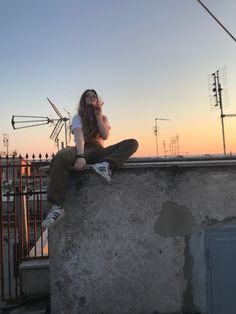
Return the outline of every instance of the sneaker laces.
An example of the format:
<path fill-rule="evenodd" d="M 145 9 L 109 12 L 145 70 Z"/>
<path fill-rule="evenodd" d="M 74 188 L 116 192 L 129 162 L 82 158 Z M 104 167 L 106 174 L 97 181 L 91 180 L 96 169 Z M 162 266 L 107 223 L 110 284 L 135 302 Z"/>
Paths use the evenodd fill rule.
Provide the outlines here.
<path fill-rule="evenodd" d="M 109 164 L 110 163 L 104 162 L 99 166 L 98 167 L 99 171 L 101 171 L 105 172 L 109 174 L 111 174 L 111 172 Z"/>
<path fill-rule="evenodd" d="M 99 166 L 98 169 L 99 171 L 104 172 L 108 172 L 108 168 L 107 170 L 108 167 L 104 166 Z"/>
<path fill-rule="evenodd" d="M 55 220 L 60 216 L 60 213 L 58 211 L 54 210 L 52 214 L 51 218 Z"/>

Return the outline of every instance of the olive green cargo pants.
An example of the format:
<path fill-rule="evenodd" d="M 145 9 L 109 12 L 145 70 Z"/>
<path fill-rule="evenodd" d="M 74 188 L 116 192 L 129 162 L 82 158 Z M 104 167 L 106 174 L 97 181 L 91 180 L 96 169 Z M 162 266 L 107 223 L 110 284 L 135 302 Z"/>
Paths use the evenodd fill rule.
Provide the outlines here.
<path fill-rule="evenodd" d="M 76 159 L 77 152 L 75 147 L 68 147 L 59 151 L 53 158 L 50 164 L 49 174 L 50 178 L 49 183 L 47 194 L 47 198 L 50 203 L 60 205 L 64 204 L 69 171 L 74 164 Z M 118 143 L 104 148 L 98 143 L 86 143 L 84 149 L 84 154 L 87 164 L 99 163 L 103 161 L 107 161 L 111 164 L 111 169 L 113 170 L 122 166 L 125 161 L 137 150 L 138 146 L 138 142 L 134 139 L 128 139 Z"/>

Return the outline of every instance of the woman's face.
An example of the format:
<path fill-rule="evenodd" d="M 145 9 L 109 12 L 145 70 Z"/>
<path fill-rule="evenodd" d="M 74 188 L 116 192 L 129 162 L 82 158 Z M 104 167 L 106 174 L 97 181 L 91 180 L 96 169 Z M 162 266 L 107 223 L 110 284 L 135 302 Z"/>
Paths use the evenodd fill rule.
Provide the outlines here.
<path fill-rule="evenodd" d="M 89 105 L 93 105 L 95 108 L 96 104 L 97 106 L 98 100 L 96 93 L 95 93 L 92 91 L 87 91 L 85 95 L 86 104 Z"/>

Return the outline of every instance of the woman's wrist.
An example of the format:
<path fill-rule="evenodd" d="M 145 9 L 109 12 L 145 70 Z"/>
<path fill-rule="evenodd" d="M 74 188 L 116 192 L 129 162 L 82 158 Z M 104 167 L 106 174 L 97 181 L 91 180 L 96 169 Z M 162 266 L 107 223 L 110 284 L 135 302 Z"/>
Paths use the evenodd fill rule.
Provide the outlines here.
<path fill-rule="evenodd" d="M 84 154 L 77 154 L 76 156 L 76 160 L 78 158 L 85 158 Z"/>

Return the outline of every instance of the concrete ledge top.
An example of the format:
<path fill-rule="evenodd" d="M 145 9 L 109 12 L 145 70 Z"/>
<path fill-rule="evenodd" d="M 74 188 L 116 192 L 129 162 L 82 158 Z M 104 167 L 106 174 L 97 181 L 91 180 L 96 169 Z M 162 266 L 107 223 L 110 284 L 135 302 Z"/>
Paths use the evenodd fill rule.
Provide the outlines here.
<path fill-rule="evenodd" d="M 135 160 L 131 158 L 131 160 L 124 164 L 123 168 L 129 169 L 130 168 L 163 168 L 178 167 L 182 168 L 195 167 L 215 167 L 232 166 L 236 166 L 236 160 L 234 159 L 211 160 L 176 160 L 170 161 L 166 160 L 158 161 L 153 160 L 145 161 L 140 161 L 140 159 Z M 44 172 L 48 172 L 49 170 L 49 166 L 42 166 L 44 167 L 40 167 L 40 170 Z M 91 167 L 88 163 L 85 168 L 85 170 L 87 170 L 91 169 Z M 74 170 L 72 166 L 71 168 L 72 172 Z"/>
<path fill-rule="evenodd" d="M 20 268 L 22 270 L 28 270 L 37 269 L 48 268 L 49 266 L 49 258 L 42 258 L 40 259 L 35 259 L 25 260 L 21 263 Z"/>
<path fill-rule="evenodd" d="M 187 160 L 189 161 L 160 161 L 140 162 L 129 162 L 124 165 L 124 168 L 153 168 L 172 167 L 205 167 L 232 166 L 236 166 L 236 160 L 201 160 L 191 161 Z"/>

